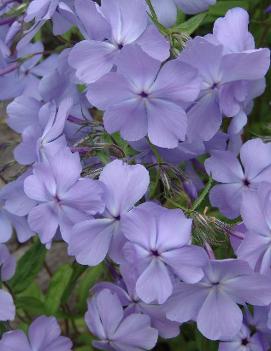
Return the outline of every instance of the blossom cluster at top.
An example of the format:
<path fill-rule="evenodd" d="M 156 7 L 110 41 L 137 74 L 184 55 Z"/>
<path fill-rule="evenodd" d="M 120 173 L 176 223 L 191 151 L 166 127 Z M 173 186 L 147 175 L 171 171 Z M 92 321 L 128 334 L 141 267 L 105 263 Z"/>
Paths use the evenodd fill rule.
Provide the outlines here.
<path fill-rule="evenodd" d="M 15 261 L 5 245 L 10 239 L 14 229 L 21 244 L 36 235 L 49 250 L 55 240 L 65 240 L 69 254 L 81 265 L 96 266 L 105 260 L 113 273 L 111 282 L 99 282 L 92 289 L 85 318 L 89 330 L 96 338 L 92 345 L 101 350 L 129 351 L 150 350 L 156 345 L 159 336 L 166 339 L 178 336 L 182 323 L 194 321 L 199 331 L 208 339 L 220 341 L 219 351 L 249 350 L 268 351 L 271 339 L 271 280 L 271 144 L 257 138 L 242 142 L 242 133 L 253 107 L 253 100 L 265 91 L 265 76 L 270 66 L 270 51 L 266 48 L 256 48 L 254 38 L 248 29 L 249 15 L 243 8 L 234 8 L 215 21 L 212 33 L 188 39 L 183 48 L 173 50 L 170 40 L 150 18 L 148 13 L 154 11 L 163 28 L 170 28 L 176 21 L 178 9 L 190 15 L 205 11 L 216 2 L 212 0 L 153 0 L 151 5 L 143 0 L 101 0 L 100 4 L 90 0 L 32 0 L 25 12 L 0 20 L 0 100 L 12 100 L 7 107 L 7 124 L 22 137 L 14 151 L 14 158 L 21 166 L 21 175 L 0 189 L 0 244 L 1 281 L 8 281 L 15 273 Z M 195 204 L 207 178 L 216 182 L 209 192 L 209 201 L 228 221 L 240 218 L 239 225 L 228 230 L 233 253 L 217 259 L 207 241 L 198 244 L 193 235 L 198 220 L 205 221 L 205 215 L 197 213 L 195 206 L 178 206 L 177 199 L 158 192 L 159 184 L 164 180 L 171 192 L 175 186 L 171 180 L 172 172 L 180 170 L 181 192 L 186 196 L 188 204 Z M 20 330 L 5 333 L 0 342 L 0 351 L 17 350 L 18 344 L 21 351 L 68 351 L 72 348 L 70 340 L 60 335 L 60 329 L 55 318 L 42 316 L 32 323 L 27 336 Z M 79 35 L 58 53 L 45 50 L 37 35 L 49 22 L 57 39 L 75 27 Z M 3 288 L 0 292 L 0 321 L 14 320 L 16 311 L 11 295 Z M 6 15 L 21 2 L 13 0 L 3 4 L 0 11 Z M 109 146 L 114 151 L 101 156 L 101 151 Z"/>

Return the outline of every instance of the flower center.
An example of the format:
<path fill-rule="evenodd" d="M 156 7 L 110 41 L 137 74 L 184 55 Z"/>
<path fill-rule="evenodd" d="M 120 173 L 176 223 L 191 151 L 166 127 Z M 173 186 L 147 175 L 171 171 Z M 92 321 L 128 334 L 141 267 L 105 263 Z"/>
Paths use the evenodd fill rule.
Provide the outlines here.
<path fill-rule="evenodd" d="M 247 187 L 251 186 L 250 185 L 250 181 L 249 180 L 245 178 L 244 180 L 243 178 L 243 185 Z"/>
<path fill-rule="evenodd" d="M 159 257 L 160 255 L 158 251 L 156 250 L 151 250 L 151 252 L 152 256 Z"/>
<path fill-rule="evenodd" d="M 241 345 L 245 346 L 249 344 L 249 342 L 247 338 L 243 338 L 245 339 L 242 339 Z"/>
<path fill-rule="evenodd" d="M 143 98 L 147 98 L 149 96 L 148 93 L 145 92 L 145 91 L 141 91 L 143 92 L 139 93 L 139 97 L 140 96 Z"/>

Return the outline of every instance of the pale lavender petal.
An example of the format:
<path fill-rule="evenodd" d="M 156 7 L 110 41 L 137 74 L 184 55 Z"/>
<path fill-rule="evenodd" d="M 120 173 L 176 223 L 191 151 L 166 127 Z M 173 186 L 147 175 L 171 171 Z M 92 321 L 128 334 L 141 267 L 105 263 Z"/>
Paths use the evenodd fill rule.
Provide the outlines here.
<path fill-rule="evenodd" d="M 120 324 L 114 336 L 113 341 L 113 345 L 116 346 L 116 350 L 124 351 L 147 350 L 151 350 L 155 346 L 158 337 L 158 333 L 156 329 L 150 327 L 150 320 L 148 316 L 141 314 L 132 314 L 125 318 Z"/>
<path fill-rule="evenodd" d="M 30 348 L 29 342 L 25 334 L 20 330 L 14 330 L 16 331 L 11 331 L 3 334 L 2 338 L 0 342 L 0 351 L 13 351 L 17 350 L 24 351 L 32 351 L 31 346 Z"/>
<path fill-rule="evenodd" d="M 222 115 L 219 107 L 218 98 L 216 92 L 210 91 L 189 108 L 187 112 L 188 120 L 188 128 L 187 132 L 189 140 L 194 141 L 199 139 L 205 141 L 209 141 L 218 131 L 221 125 L 222 121 Z"/>
<path fill-rule="evenodd" d="M 65 205 L 75 207 L 76 209 L 86 211 L 91 214 L 94 214 L 103 212 L 105 207 L 103 199 L 104 190 L 101 184 L 97 181 L 86 178 L 83 179 L 79 179 L 78 182 L 62 195 L 61 200 Z"/>
<path fill-rule="evenodd" d="M 172 102 L 165 100 L 158 99 L 154 99 L 151 103 L 147 105 L 148 121 L 148 135 L 150 140 L 153 144 L 163 148 L 177 148 L 179 141 L 184 141 L 186 136 L 187 128 L 187 116 L 183 108 Z"/>
<path fill-rule="evenodd" d="M 118 0 L 113 2 L 110 0 L 102 0 L 101 11 L 111 27 L 113 41 L 119 44 L 128 44 L 133 42 L 138 39 L 147 27 L 148 20 L 144 1 L 140 0 L 135 0 L 129 3 L 125 0 Z"/>
<path fill-rule="evenodd" d="M 271 143 L 265 143 L 260 139 L 252 139 L 246 142 L 241 148 L 240 153 L 240 157 L 245 170 L 245 173 L 249 180 L 257 182 L 270 181 L 271 171 L 271 161 L 270 157 L 271 149 Z"/>
<path fill-rule="evenodd" d="M 87 324 L 91 332 L 104 339 L 108 338 L 112 340 L 116 331 L 119 326 L 121 321 L 123 318 L 123 310 L 120 302 L 117 296 L 111 292 L 107 288 L 97 294 L 94 298 L 88 305 L 88 311 L 85 317 Z M 97 323 L 97 318 L 101 321 Z M 105 335 L 103 335 L 103 330 L 104 328 Z M 110 313 L 107 312 L 110 311 Z"/>
<path fill-rule="evenodd" d="M 241 208 L 243 189 L 242 184 L 237 183 L 235 184 L 229 184 L 215 185 L 211 190 L 209 194 L 210 201 L 213 207 L 219 207 L 220 212 L 230 219 L 234 219 L 240 215 L 240 206 Z"/>
<path fill-rule="evenodd" d="M 206 160 L 204 165 L 207 172 L 214 180 L 224 183 L 240 183 L 244 176 L 242 168 L 238 160 L 232 152 L 226 151 L 221 151 L 217 150 L 212 152 L 212 156 Z"/>
<path fill-rule="evenodd" d="M 113 58 L 116 48 L 111 44 L 105 42 L 87 41 L 85 40 L 75 45 L 71 52 L 69 56 L 69 63 L 76 71 L 76 76 L 83 82 L 88 84 L 96 81 L 111 70 L 113 66 Z"/>
<path fill-rule="evenodd" d="M 131 166 L 119 160 L 115 160 L 105 166 L 100 176 L 100 180 L 106 187 L 106 195 L 105 193 L 106 207 L 115 218 L 131 209 L 141 198 L 146 192 L 148 188 L 150 180 L 148 171 L 141 165 L 133 165 Z M 120 183 L 119 179 L 122 179 L 122 183 Z"/>
<path fill-rule="evenodd" d="M 169 265 L 174 272 L 182 281 L 193 284 L 198 282 L 204 277 L 203 267 L 207 264 L 208 258 L 205 252 L 201 247 L 193 246 L 185 246 L 180 248 L 167 251 L 162 254 L 163 259 L 166 264 Z"/>
<path fill-rule="evenodd" d="M 151 95 L 156 98 L 159 98 L 172 101 L 178 103 L 183 101 L 188 102 L 193 102 L 198 96 L 200 91 L 200 87 L 201 81 L 199 77 L 196 69 L 189 65 L 178 60 L 173 60 L 164 64 L 161 69 L 157 78 L 152 86 L 151 91 L 152 91 Z"/>
<path fill-rule="evenodd" d="M 193 284 L 179 283 L 178 287 L 174 293 L 165 304 L 167 311 L 167 316 L 170 320 L 175 321 L 182 323 L 192 320 L 196 320 L 198 313 L 208 294 L 208 289 L 207 289 L 197 284 Z"/>
<path fill-rule="evenodd" d="M 31 325 L 29 329 L 29 338 L 32 349 L 37 350 L 48 351 L 52 350 L 53 351 L 71 351 L 72 343 L 68 338 L 61 336 L 61 330 L 58 324 L 56 319 L 53 317 L 49 317 L 41 316 L 36 319 Z"/>
<path fill-rule="evenodd" d="M 263 78 L 267 72 L 269 68 L 270 64 L 270 49 L 257 49 L 259 50 L 254 50 L 243 53 L 233 53 L 225 55 L 222 60 L 221 65 L 222 79 L 223 83 L 240 80 L 255 80 Z"/>
<path fill-rule="evenodd" d="M 131 90 L 131 86 L 124 76 L 117 73 L 108 73 L 96 82 L 88 86 L 87 97 L 90 103 L 99 108 L 103 110 L 108 109 L 110 110 L 114 106 L 132 99 L 135 100 L 135 97 Z"/>
<path fill-rule="evenodd" d="M 75 0 L 75 7 L 76 13 L 80 20 L 79 26 L 86 39 L 99 40 L 103 40 L 107 35 L 109 31 L 109 27 L 108 24 L 101 14 L 98 12 L 94 2 L 93 1 L 79 0 Z"/>
<path fill-rule="evenodd" d="M 103 261 L 108 252 L 114 231 L 114 221 L 109 219 L 95 219 L 83 222 L 76 225 L 75 226 L 71 234 L 69 242 L 69 254 L 75 256 L 77 261 L 81 264 L 85 265 L 94 266 L 98 264 Z"/>
<path fill-rule="evenodd" d="M 238 306 L 230 299 L 230 297 L 222 292 L 217 293 L 217 290 L 212 290 L 209 294 L 201 308 L 199 314 L 197 318 L 197 326 L 200 332 L 206 337 L 211 340 L 215 340 L 224 339 L 230 338 L 234 336 L 240 331 L 242 324 L 243 317 L 242 312 Z"/>
<path fill-rule="evenodd" d="M 168 270 L 163 262 L 158 259 L 153 258 L 150 264 L 140 276 L 136 284 L 136 291 L 138 295 L 143 301 L 147 303 L 151 303 L 155 302 L 161 304 L 165 302 L 169 297 L 172 293 L 173 289 L 173 286 Z"/>
<path fill-rule="evenodd" d="M 149 25 L 145 31 L 142 35 L 136 42 L 143 50 L 145 52 L 149 55 L 155 59 L 160 61 L 164 61 L 169 57 L 170 53 L 170 47 L 169 43 L 166 39 L 159 31 L 154 25 Z"/>
<path fill-rule="evenodd" d="M 49 203 L 44 203 L 46 204 L 41 204 L 33 208 L 29 214 L 28 218 L 28 222 L 31 229 L 39 234 L 42 243 L 46 244 L 50 242 L 53 238 L 56 233 L 58 226 L 58 218 L 54 206 Z"/>
<path fill-rule="evenodd" d="M 0 307 L 1 305 L 0 312 L 0 321 L 3 321 L 14 320 L 15 316 L 15 306 L 11 295 L 7 292 L 1 289 L 0 290 Z"/>

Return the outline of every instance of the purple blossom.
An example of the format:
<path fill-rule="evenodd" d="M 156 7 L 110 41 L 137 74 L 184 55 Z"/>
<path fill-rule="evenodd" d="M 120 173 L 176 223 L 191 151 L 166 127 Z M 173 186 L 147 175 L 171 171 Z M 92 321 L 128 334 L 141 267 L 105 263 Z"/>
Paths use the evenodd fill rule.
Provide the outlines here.
<path fill-rule="evenodd" d="M 74 227 L 69 244 L 69 254 L 74 255 L 80 264 L 95 266 L 103 260 L 110 249 L 110 255 L 113 259 L 118 261 L 121 256 L 120 249 L 124 239 L 119 229 L 119 224 L 124 214 L 131 210 L 135 204 L 139 201 L 146 192 L 150 181 L 148 171 L 141 165 L 129 165 L 119 160 L 114 160 L 105 166 L 99 178 L 100 182 L 104 185 L 105 193 L 105 209 L 102 218 L 88 220 L 78 224 Z"/>
<path fill-rule="evenodd" d="M 220 19 L 215 23 L 213 35 L 209 35 L 203 38 L 197 37 L 189 41 L 186 47 L 181 53 L 178 60 L 189 64 L 198 70 L 199 74 L 202 79 L 201 92 L 198 100 L 188 108 L 188 136 L 190 140 L 197 140 L 197 138 L 205 141 L 211 139 L 218 130 L 221 124 L 223 115 L 230 117 L 237 116 L 238 130 L 242 129 L 244 116 L 238 114 L 246 111 L 247 106 L 258 93 L 254 96 L 254 84 L 263 79 L 268 70 L 270 63 L 270 51 L 267 49 L 260 49 L 256 50 L 251 35 L 248 31 L 248 16 L 245 10 L 237 8 L 232 10 L 227 13 L 224 19 Z M 239 32 L 238 36 L 232 35 L 233 32 Z"/>
<path fill-rule="evenodd" d="M 139 350 L 149 350 L 153 348 L 157 342 L 158 332 L 150 326 L 150 320 L 148 316 L 140 313 L 133 313 L 126 316 L 125 315 L 120 301 L 116 295 L 111 293 L 109 289 L 104 289 L 91 299 L 88 304 L 88 311 L 85 316 L 85 319 L 89 329 L 92 333 L 99 338 L 99 341 L 93 341 L 93 346 L 99 349 L 104 350 L 128 351 Z"/>
<path fill-rule="evenodd" d="M 53 23 L 53 31 L 55 35 L 59 35 L 64 33 L 69 30 L 72 25 L 70 21 L 70 16 L 66 15 L 72 12 L 68 5 L 69 0 L 32 0 L 27 9 L 26 15 L 24 19 L 25 22 L 30 22 L 34 20 L 34 24 L 25 32 L 23 37 L 17 45 L 18 49 L 24 48 L 32 39 L 35 35 L 48 20 L 52 19 Z"/>
<path fill-rule="evenodd" d="M 109 73 L 95 83 L 89 85 L 87 96 L 89 100 L 92 104 L 105 111 L 104 116 L 104 125 L 107 132 L 112 133 L 119 131 L 121 135 L 125 140 L 132 141 L 137 141 L 147 135 L 153 144 L 161 147 L 172 148 L 177 147 L 179 140 L 185 140 L 187 125 L 187 118 L 183 106 L 185 102 L 192 102 L 197 98 L 199 91 L 199 86 L 200 82 L 198 78 L 197 71 L 187 64 L 181 63 L 175 60 L 167 62 L 160 70 L 160 62 L 150 57 L 141 50 L 140 47 L 134 45 L 123 49 L 122 54 L 118 60 L 118 73 Z"/>
<path fill-rule="evenodd" d="M 271 288 L 269 279 L 259 274 L 252 271 L 248 264 L 244 261 L 233 259 L 228 259 L 224 260 L 211 260 L 204 270 L 205 274 L 204 278 L 198 283 L 194 284 L 180 283 L 173 295 L 168 302 L 168 311 L 167 316 L 170 320 L 177 321 L 181 323 L 194 319 L 197 323 L 197 327 L 201 333 L 209 339 L 214 340 L 224 340 L 231 339 L 241 330 L 243 318 L 242 312 L 237 304 L 243 305 L 247 303 L 258 306 L 264 306 L 270 304 L 271 300 Z"/>
<path fill-rule="evenodd" d="M 243 201 L 243 194 L 254 190 L 258 187 L 260 183 L 265 181 L 269 182 L 271 173 L 271 160 L 270 156 L 271 148 L 271 143 L 264 144 L 260 139 L 252 139 L 241 146 L 240 154 L 241 164 L 235 155 L 229 151 L 213 151 L 211 157 L 205 161 L 205 167 L 208 174 L 212 176 L 213 179 L 223 184 L 215 185 L 211 190 L 209 195 L 211 204 L 219 209 L 227 218 L 235 218 L 240 215 L 240 208 Z"/>
<path fill-rule="evenodd" d="M 76 223 L 83 221 L 95 214 L 103 212 L 104 208 L 103 195 L 103 189 L 100 183 L 87 178 L 80 178 L 82 168 L 78 153 L 72 154 L 69 149 L 63 148 L 57 154 L 52 157 L 48 157 L 48 162 L 42 162 L 34 164 L 33 169 L 33 174 L 26 178 L 24 184 L 24 189 L 27 196 L 37 202 L 37 205 L 29 212 L 28 221 L 31 228 L 38 233 L 43 244 L 50 244 L 59 227 L 64 240 L 68 241 L 70 237 L 72 226 Z"/>
<path fill-rule="evenodd" d="M 265 351 L 262 344 L 261 340 L 258 334 L 254 335 L 251 335 L 251 330 L 250 332 L 249 328 L 244 325 L 243 325 L 240 331 L 235 337 L 231 339 L 226 341 L 220 342 L 219 347 L 219 351 L 234 351 L 238 350 L 247 351 Z"/>
<path fill-rule="evenodd" d="M 61 330 L 58 324 L 56 319 L 52 317 L 41 316 L 34 320 L 34 321 L 30 326 L 28 332 L 28 336 L 25 335 L 23 331 L 19 330 L 12 331 L 4 333 L 0 342 L 0 351 L 11 351 L 15 350 L 26 351 L 72 351 L 72 342 L 66 337 L 61 336 Z"/>
<path fill-rule="evenodd" d="M 69 60 L 70 65 L 75 68 L 77 77 L 83 82 L 88 84 L 96 81 L 107 73 L 111 71 L 118 58 L 122 56 L 122 48 L 135 43 L 139 45 L 143 51 L 155 59 L 161 61 L 167 59 L 169 55 L 169 44 L 159 32 L 156 27 L 152 25 L 148 25 L 148 18 L 146 10 L 146 3 L 142 0 L 136 0 L 128 3 L 124 0 L 102 0 L 100 8 L 97 8 L 92 1 L 76 0 L 75 5 L 76 11 L 84 29 L 83 33 L 87 39 L 75 45 L 71 52 Z M 85 15 L 89 12 L 90 16 Z"/>
<path fill-rule="evenodd" d="M 23 124 L 22 137 L 22 142 L 15 148 L 14 153 L 15 159 L 21 164 L 30 164 L 36 161 L 41 161 L 46 158 L 48 153 L 52 155 L 56 153 L 61 149 L 66 146 L 66 140 L 63 134 L 64 129 L 73 101 L 69 98 L 62 100 L 58 109 L 54 102 L 45 104 L 38 110 L 40 104 L 36 101 L 30 98 L 20 97 L 9 105 L 8 112 L 12 114 L 9 120 L 12 125 L 16 124 L 16 128 L 21 130 L 21 128 L 17 122 L 21 115 L 21 105 L 25 106 L 27 104 L 32 111 L 29 115 L 25 115 L 19 124 Z"/>
<path fill-rule="evenodd" d="M 271 266 L 271 228 L 270 224 L 271 198 L 271 184 L 262 182 L 256 191 L 244 193 L 241 209 L 241 213 L 244 223 L 247 228 L 244 239 L 236 250 L 236 254 L 239 258 L 247 261 L 253 269 L 262 273 L 263 274 L 269 274 Z"/>
<path fill-rule="evenodd" d="M 166 318 L 166 306 L 162 304 L 148 304 L 141 300 L 138 296 L 136 292 L 136 283 L 138 275 L 134 267 L 128 267 L 127 265 L 123 265 L 120 270 L 122 279 L 118 283 L 118 285 L 112 283 L 106 282 L 102 282 L 95 285 L 92 291 L 96 293 L 104 289 L 109 289 L 113 293 L 117 295 L 122 305 L 125 309 L 125 315 L 128 315 L 132 313 L 141 313 L 149 316 L 151 321 L 151 326 L 158 330 L 160 336 L 164 338 L 171 338 L 176 337 L 179 333 L 179 323 L 174 322 L 170 321 Z"/>
<path fill-rule="evenodd" d="M 19 242 L 24 242 L 34 235 L 33 231 L 29 227 L 27 221 L 26 216 L 36 203 L 27 197 L 24 192 L 23 185 L 24 180 L 28 174 L 27 172 L 21 176 L 17 178 L 17 180 L 10 183 L 1 188 L 0 193 L 0 227 L 1 225 L 0 243 L 6 242 L 11 238 L 14 227 Z"/>
<path fill-rule="evenodd" d="M 124 217 L 121 223 L 121 229 L 123 233 L 128 241 L 124 246 L 124 255 L 128 263 L 139 269 L 139 275 L 136 285 L 136 294 L 146 303 L 156 303 L 161 304 L 165 302 L 173 292 L 173 277 L 176 276 L 187 282 L 195 283 L 201 280 L 204 274 L 203 267 L 207 261 L 207 256 L 202 248 L 191 245 L 191 230 L 192 220 L 185 217 L 181 210 L 169 210 L 151 203 L 146 203 L 133 210 Z"/>

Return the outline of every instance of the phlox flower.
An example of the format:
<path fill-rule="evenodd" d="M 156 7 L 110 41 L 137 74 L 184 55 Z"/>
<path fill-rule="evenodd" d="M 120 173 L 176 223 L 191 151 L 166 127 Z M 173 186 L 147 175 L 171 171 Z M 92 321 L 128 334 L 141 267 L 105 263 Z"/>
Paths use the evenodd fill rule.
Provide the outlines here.
<path fill-rule="evenodd" d="M 150 319 L 148 316 L 141 313 L 133 313 L 125 316 L 121 303 L 116 294 L 114 294 L 107 289 L 104 289 L 92 298 L 88 303 L 88 310 L 85 316 L 85 320 L 90 331 L 100 339 L 93 341 L 93 346 L 101 350 L 116 351 L 129 351 L 150 350 L 156 345 L 158 334 L 157 330 L 150 326 Z"/>

